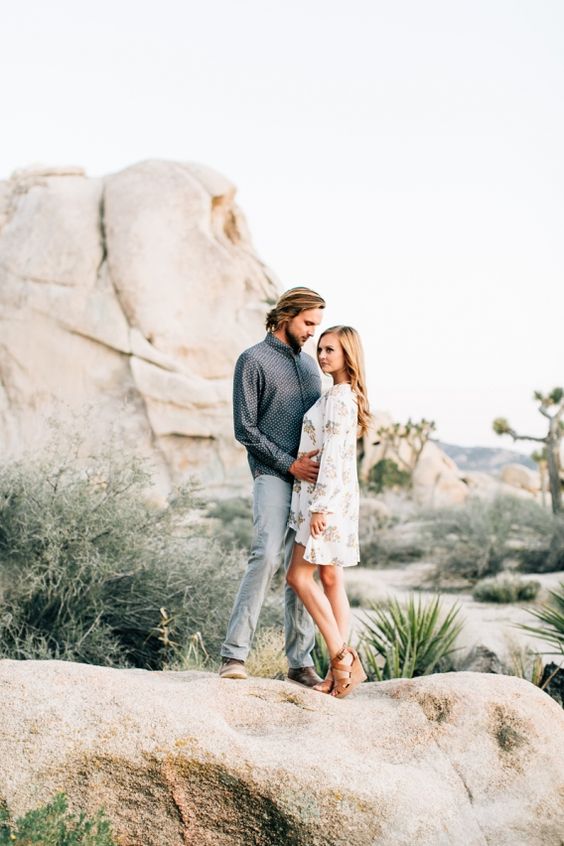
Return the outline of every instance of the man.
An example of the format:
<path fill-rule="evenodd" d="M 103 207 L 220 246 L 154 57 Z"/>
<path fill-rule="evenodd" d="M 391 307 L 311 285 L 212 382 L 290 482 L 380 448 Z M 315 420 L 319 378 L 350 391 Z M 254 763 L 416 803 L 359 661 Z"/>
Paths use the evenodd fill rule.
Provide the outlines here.
<path fill-rule="evenodd" d="M 298 287 L 284 293 L 266 317 L 267 334 L 264 340 L 242 353 L 235 366 L 233 402 L 235 438 L 247 448 L 249 465 L 253 476 L 253 517 L 254 535 L 247 567 L 236 597 L 225 640 L 221 648 L 222 663 L 219 673 L 222 678 L 247 678 L 244 662 L 249 652 L 260 612 L 272 577 L 278 568 L 283 546 L 286 570 L 290 563 L 295 533 L 287 527 L 294 478 L 315 483 L 319 465 L 313 460 L 316 450 L 297 459 L 303 415 L 320 397 L 320 377 L 315 361 L 301 350 L 305 342 L 313 336 L 322 319 L 325 302 L 318 294 L 308 288 Z M 315 640 L 313 621 L 291 587 L 285 586 L 285 648 L 289 666 L 288 679 L 310 687 L 322 681 L 314 670 L 311 654 Z"/>

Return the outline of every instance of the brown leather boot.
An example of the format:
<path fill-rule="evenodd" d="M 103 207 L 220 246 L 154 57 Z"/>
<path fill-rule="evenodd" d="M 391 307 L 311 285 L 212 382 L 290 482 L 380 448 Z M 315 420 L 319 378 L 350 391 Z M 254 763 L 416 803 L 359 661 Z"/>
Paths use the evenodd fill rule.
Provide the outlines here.
<path fill-rule="evenodd" d="M 247 679 L 248 677 L 247 672 L 244 665 L 244 661 L 232 658 L 224 658 L 219 671 L 220 678 L 239 679 Z"/>
<path fill-rule="evenodd" d="M 287 677 L 289 681 L 310 688 L 317 684 L 321 683 L 322 679 L 317 674 L 313 666 L 297 668 L 289 668 Z"/>

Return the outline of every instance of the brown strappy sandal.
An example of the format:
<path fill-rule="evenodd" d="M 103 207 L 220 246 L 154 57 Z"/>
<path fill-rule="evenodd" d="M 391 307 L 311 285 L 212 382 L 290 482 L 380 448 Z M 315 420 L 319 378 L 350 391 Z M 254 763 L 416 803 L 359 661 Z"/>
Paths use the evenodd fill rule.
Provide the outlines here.
<path fill-rule="evenodd" d="M 334 678 L 332 673 L 330 669 L 327 674 L 323 681 L 313 686 L 313 690 L 320 692 L 324 694 L 329 694 L 333 688 L 334 684 Z"/>
<path fill-rule="evenodd" d="M 334 684 L 330 694 L 336 698 L 343 698 L 349 694 L 361 683 L 368 678 L 362 666 L 359 656 L 355 649 L 344 644 L 342 649 L 334 657 L 331 661 L 331 669 L 340 673 L 347 673 L 347 678 L 339 678 L 333 671 Z M 353 660 L 351 664 L 345 664 L 342 660 L 346 652 L 352 654 Z"/>

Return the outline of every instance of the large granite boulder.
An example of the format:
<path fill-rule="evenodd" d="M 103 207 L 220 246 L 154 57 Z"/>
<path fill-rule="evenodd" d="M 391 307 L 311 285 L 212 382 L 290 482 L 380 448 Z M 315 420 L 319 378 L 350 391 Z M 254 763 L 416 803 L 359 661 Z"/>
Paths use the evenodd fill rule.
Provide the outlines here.
<path fill-rule="evenodd" d="M 248 478 L 244 452 L 233 442 L 231 416 L 231 380 L 234 361 L 241 350 L 263 337 L 264 314 L 279 292 L 272 276 L 254 253 L 243 215 L 235 203 L 235 188 L 226 178 L 204 166 L 149 160 L 104 178 L 88 179 L 80 168 L 49 168 L 21 171 L 0 185 L 0 431 L 4 456 L 38 443 L 48 415 L 67 416 L 73 411 L 88 421 L 83 427 L 94 444 L 113 427 L 123 445 L 149 454 L 167 480 L 205 473 L 206 486 L 236 483 Z"/>
<path fill-rule="evenodd" d="M 428 441 L 422 451 L 412 476 L 413 493 L 416 501 L 423 506 L 436 507 L 441 507 L 462 504 L 468 499 L 469 489 L 462 479 L 460 472 L 455 462 L 432 441 Z"/>
<path fill-rule="evenodd" d="M 121 846 L 178 846 L 189 843 L 229 846 L 482 846 L 560 846 L 564 822 L 564 712 L 548 695 L 521 679 L 467 672 L 366 684 L 343 702 L 284 682 L 256 679 L 245 682 L 222 680 L 212 674 L 119 670 L 61 662 L 0 661 L 0 798 L 16 816 L 45 802 L 57 791 L 65 791 L 73 807 L 90 813 L 103 805 Z"/>
<path fill-rule="evenodd" d="M 540 475 L 538 471 L 534 471 L 522 464 L 516 463 L 511 463 L 503 466 L 500 471 L 500 478 L 503 483 L 532 494 L 538 494 L 541 489 Z"/>
<path fill-rule="evenodd" d="M 374 415 L 372 424 L 369 430 L 364 436 L 360 445 L 359 478 L 366 483 L 369 479 L 372 468 L 380 461 L 386 458 L 395 462 L 400 469 L 405 470 L 412 467 L 411 488 L 414 500 L 420 505 L 427 507 L 439 507 L 462 504 L 466 501 L 469 491 L 455 462 L 433 441 L 427 440 L 413 468 L 414 458 L 413 452 L 406 438 L 400 441 L 397 454 L 386 442 L 386 438 L 377 434 L 380 427 L 389 427 L 394 421 L 388 412 L 377 411 Z"/>

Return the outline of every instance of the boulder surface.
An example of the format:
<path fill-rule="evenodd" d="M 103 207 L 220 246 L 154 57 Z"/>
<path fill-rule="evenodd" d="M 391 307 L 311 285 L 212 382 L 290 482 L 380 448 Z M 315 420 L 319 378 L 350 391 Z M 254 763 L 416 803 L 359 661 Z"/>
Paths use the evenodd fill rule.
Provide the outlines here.
<path fill-rule="evenodd" d="M 517 678 L 466 672 L 366 684 L 342 702 L 285 682 L 253 678 L 247 682 L 224 680 L 208 673 L 120 670 L 54 661 L 4 662 L 0 662 L 0 798 L 16 816 L 50 799 L 56 791 L 65 791 L 72 807 L 89 812 L 104 806 L 120 846 L 178 846 L 195 843 L 216 846 L 451 846 L 560 846 L 564 823 L 564 714 L 557 704 L 532 684 Z"/>

